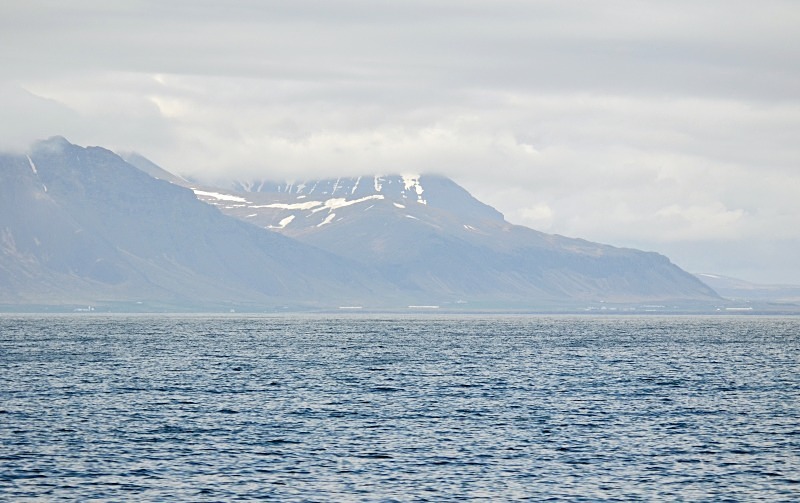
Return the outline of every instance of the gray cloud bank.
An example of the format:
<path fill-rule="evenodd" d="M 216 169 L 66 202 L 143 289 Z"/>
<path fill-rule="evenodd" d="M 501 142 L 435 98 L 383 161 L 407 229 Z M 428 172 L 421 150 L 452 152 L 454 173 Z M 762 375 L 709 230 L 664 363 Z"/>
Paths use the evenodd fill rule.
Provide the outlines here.
<path fill-rule="evenodd" d="M 800 3 L 785 1 L 746 2 L 728 1 L 684 2 L 454 1 L 106 2 L 80 0 L 72 2 L 7 2 L 0 6 L 0 107 L 0 147 L 20 148 L 32 140 L 60 133 L 76 143 L 139 151 L 170 170 L 211 180 L 248 177 L 295 178 L 388 172 L 435 172 L 451 176 L 483 200 L 503 211 L 509 220 L 545 231 L 664 252 L 688 270 L 723 273 L 755 281 L 800 283 L 800 29 Z"/>

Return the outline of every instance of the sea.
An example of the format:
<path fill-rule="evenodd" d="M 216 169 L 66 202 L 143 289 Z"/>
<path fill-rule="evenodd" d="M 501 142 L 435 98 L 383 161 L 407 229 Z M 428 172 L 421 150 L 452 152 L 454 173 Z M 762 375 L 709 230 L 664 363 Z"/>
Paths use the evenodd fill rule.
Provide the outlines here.
<path fill-rule="evenodd" d="M 800 317 L 724 316 L 580 316 L 396 314 L 296 315 L 122 315 L 85 313 L 60 315 L 0 314 L 0 501 L 796 501 L 800 500 Z"/>

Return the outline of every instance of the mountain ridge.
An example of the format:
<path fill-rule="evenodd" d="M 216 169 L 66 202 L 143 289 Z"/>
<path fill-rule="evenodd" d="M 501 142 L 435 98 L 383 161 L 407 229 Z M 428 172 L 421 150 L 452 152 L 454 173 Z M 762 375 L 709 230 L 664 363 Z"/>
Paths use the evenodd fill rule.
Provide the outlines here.
<path fill-rule="evenodd" d="M 238 218 L 366 264 L 376 265 L 386 279 L 408 288 L 454 296 L 462 294 L 475 298 L 482 295 L 507 300 L 514 298 L 630 301 L 636 299 L 688 298 L 706 300 L 719 299 L 712 289 L 659 254 L 598 244 L 586 240 L 548 234 L 507 222 L 501 213 L 476 199 L 453 181 L 443 177 L 427 175 L 383 175 L 286 182 L 255 181 L 236 182 L 225 188 L 193 188 L 199 198 Z"/>
<path fill-rule="evenodd" d="M 410 305 L 493 306 L 512 306 L 524 309 L 575 307 L 588 303 L 669 301 L 709 303 L 721 299 L 712 289 L 656 253 L 621 248 L 545 233 L 506 222 L 501 212 L 479 201 L 451 179 L 432 175 L 391 175 L 284 182 L 239 182 L 227 187 L 204 186 L 172 174 L 138 154 L 126 154 L 127 161 L 105 148 L 76 146 L 59 136 L 36 144 L 27 155 L 0 155 L 0 303 L 109 302 L 146 302 L 211 309 L 237 304 L 257 309 L 288 304 L 310 309 L 343 306 L 393 307 Z"/>
<path fill-rule="evenodd" d="M 334 255 L 274 233 L 265 232 L 221 214 L 218 210 L 197 200 L 192 191 L 148 175 L 110 151 L 99 147 L 78 147 L 59 137 L 37 143 L 27 156 L 0 156 L 0 180 L 3 191 L 0 225 L 4 236 L 0 248 L 0 302 L 49 302 L 71 299 L 81 303 L 105 299 L 132 301 L 145 299 L 186 306 L 244 302 L 265 305 L 286 303 L 313 304 L 330 296 L 356 301 L 374 295 L 371 285 L 380 285 L 379 279 L 363 272 L 360 267 Z"/>

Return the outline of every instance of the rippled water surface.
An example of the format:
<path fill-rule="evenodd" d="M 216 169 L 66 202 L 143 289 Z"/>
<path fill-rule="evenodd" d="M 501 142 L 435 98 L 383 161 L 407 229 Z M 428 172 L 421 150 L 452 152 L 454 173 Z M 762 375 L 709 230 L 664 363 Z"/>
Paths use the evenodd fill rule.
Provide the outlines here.
<path fill-rule="evenodd" d="M 27 316 L 1 315 L 0 320 L 0 499 L 145 500 L 231 501 L 236 499 L 409 501 L 550 499 L 579 500 L 800 500 L 800 318 L 718 317 L 383 317 L 111 316 L 99 315 Z"/>

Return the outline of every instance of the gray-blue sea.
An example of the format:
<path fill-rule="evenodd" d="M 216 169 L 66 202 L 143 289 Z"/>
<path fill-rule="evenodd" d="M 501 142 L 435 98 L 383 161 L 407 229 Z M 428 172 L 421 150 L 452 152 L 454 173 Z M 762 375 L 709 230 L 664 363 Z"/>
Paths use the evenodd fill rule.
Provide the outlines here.
<path fill-rule="evenodd" d="M 0 315 L 0 499 L 9 501 L 52 500 L 99 501 L 426 501 L 600 500 L 800 501 L 800 317 L 676 317 L 312 315 Z"/>

